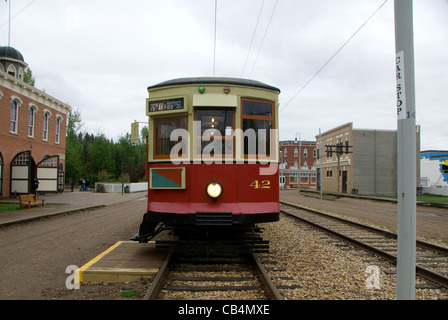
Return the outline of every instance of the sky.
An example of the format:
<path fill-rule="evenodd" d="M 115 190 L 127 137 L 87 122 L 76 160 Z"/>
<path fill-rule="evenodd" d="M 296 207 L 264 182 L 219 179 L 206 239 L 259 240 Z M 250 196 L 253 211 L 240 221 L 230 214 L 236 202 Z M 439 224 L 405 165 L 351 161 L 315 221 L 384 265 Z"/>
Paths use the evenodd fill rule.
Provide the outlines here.
<path fill-rule="evenodd" d="M 186 77 L 212 76 L 254 79 L 279 88 L 281 92 L 279 99 L 280 140 L 315 140 L 318 134 L 349 122 L 359 129 L 397 130 L 395 53 L 394 2 L 382 0 L 218 0 L 215 19 L 215 0 L 134 0 L 130 1 L 102 0 L 9 0 L 0 2 L 0 45 L 7 46 L 10 33 L 10 45 L 20 51 L 36 79 L 35 86 L 80 112 L 85 132 L 103 134 L 114 141 L 130 132 L 132 121 L 146 122 L 145 101 L 148 96 L 147 87 L 171 79 Z M 448 95 L 448 0 L 416 0 L 414 4 L 414 34 L 416 123 L 421 127 L 421 150 L 448 150 L 448 130 L 446 110 Z M 8 23 L 9 4 L 11 4 L 11 28 Z"/>

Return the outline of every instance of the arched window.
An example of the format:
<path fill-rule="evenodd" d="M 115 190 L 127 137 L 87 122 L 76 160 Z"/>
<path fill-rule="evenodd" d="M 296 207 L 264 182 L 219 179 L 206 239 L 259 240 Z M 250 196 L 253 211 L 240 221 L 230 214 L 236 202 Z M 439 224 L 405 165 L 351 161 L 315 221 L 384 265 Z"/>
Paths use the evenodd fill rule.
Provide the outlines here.
<path fill-rule="evenodd" d="M 31 152 L 27 151 L 19 154 L 13 159 L 12 164 L 14 166 L 26 166 L 30 165 L 30 153 Z"/>
<path fill-rule="evenodd" d="M 17 71 L 14 65 L 11 64 L 8 66 L 7 73 L 10 75 L 14 77 L 16 77 Z"/>
<path fill-rule="evenodd" d="M 46 110 L 44 110 L 43 117 L 43 139 L 44 141 L 48 141 L 49 132 L 49 122 L 51 115 L 50 111 Z"/>
<path fill-rule="evenodd" d="M 55 142 L 56 144 L 60 144 L 60 134 L 62 121 L 62 117 L 59 115 L 57 115 L 56 118 L 56 125 Z"/>
<path fill-rule="evenodd" d="M 13 99 L 11 102 L 11 109 L 10 128 L 10 132 L 13 133 L 18 133 L 18 113 L 19 105 L 17 101 Z"/>
<path fill-rule="evenodd" d="M 28 137 L 34 138 L 35 122 L 35 118 L 37 107 L 33 105 L 30 105 L 28 111 Z"/>

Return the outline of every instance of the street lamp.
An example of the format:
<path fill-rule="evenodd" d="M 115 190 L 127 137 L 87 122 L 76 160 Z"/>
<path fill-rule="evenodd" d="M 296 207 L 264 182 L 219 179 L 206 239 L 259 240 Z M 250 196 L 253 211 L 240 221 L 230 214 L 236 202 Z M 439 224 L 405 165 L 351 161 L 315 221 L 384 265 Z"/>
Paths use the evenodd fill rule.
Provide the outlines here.
<path fill-rule="evenodd" d="M 300 174 L 301 158 L 301 137 L 300 132 L 296 132 L 295 142 L 296 141 L 297 143 L 297 134 L 299 137 L 299 154 L 298 171 L 298 193 L 300 193 L 300 186 L 301 178 Z"/>

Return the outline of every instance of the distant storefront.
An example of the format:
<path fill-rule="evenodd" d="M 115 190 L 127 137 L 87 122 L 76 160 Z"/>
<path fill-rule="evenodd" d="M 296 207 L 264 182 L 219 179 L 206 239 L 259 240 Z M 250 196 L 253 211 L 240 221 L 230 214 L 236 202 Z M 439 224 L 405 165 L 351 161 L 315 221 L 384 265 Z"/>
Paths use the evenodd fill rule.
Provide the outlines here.
<path fill-rule="evenodd" d="M 280 163 L 279 182 L 281 188 L 297 188 L 300 182 L 300 188 L 307 189 L 316 189 L 317 181 L 316 169 L 314 166 L 315 160 L 315 149 L 316 143 L 313 141 L 280 141 L 279 148 L 280 156 L 279 154 Z"/>

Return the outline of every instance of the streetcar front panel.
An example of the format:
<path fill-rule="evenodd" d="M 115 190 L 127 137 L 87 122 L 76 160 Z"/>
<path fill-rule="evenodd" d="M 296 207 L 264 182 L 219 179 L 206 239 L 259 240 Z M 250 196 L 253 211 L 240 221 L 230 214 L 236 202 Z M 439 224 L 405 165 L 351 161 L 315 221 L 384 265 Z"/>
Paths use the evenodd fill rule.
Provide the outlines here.
<path fill-rule="evenodd" d="M 148 88 L 149 95 L 146 106 L 149 123 L 148 156 L 148 208 L 144 220 L 153 224 L 160 222 L 173 226 L 243 226 L 261 222 L 277 221 L 279 217 L 278 133 L 278 95 L 280 90 L 262 83 L 250 80 L 229 78 L 186 78 L 168 81 Z"/>

